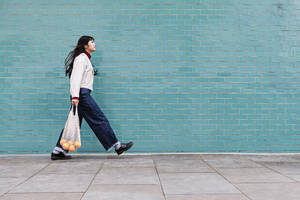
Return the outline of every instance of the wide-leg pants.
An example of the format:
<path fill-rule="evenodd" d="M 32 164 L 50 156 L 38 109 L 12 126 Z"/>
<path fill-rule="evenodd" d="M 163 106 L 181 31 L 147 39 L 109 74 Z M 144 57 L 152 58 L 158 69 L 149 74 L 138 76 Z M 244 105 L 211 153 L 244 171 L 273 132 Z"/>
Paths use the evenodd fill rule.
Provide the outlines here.
<path fill-rule="evenodd" d="M 112 148 L 118 141 L 113 130 L 110 125 L 109 122 L 106 117 L 90 94 L 92 90 L 85 88 L 80 88 L 79 100 L 78 107 L 78 113 L 80 124 L 80 128 L 82 123 L 82 118 L 84 118 L 97 137 L 100 143 L 102 144 L 106 151 L 108 151 L 112 149 Z M 57 142 L 56 147 L 62 148 L 60 141 L 64 128 L 63 128 L 61 132 L 60 136 Z M 72 98 L 70 95 L 70 100 L 72 100 Z M 70 111 L 72 108 L 72 103 L 71 106 Z"/>

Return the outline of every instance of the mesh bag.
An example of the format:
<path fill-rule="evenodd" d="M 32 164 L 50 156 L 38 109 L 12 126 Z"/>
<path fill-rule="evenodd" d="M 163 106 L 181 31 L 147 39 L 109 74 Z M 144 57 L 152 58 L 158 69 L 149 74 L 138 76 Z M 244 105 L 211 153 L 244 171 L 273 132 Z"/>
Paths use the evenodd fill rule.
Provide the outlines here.
<path fill-rule="evenodd" d="M 61 138 L 60 143 L 62 145 L 63 149 L 68 150 L 71 152 L 77 151 L 76 150 L 76 149 L 81 147 L 80 129 L 78 113 L 78 109 L 76 105 L 72 105 L 72 108 L 69 113 L 68 118 L 65 124 L 64 130 Z"/>

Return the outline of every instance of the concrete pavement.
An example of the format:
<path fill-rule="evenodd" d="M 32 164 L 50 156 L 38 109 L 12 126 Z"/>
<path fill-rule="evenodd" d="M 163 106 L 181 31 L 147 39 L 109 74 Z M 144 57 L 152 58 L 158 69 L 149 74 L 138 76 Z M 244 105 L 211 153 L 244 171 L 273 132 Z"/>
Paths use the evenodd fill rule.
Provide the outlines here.
<path fill-rule="evenodd" d="M 73 200 L 109 200 L 113 199 L 132 200 L 258 200 L 300 200 L 300 154 L 271 154 L 267 155 L 259 154 L 142 154 L 124 153 L 120 156 L 109 154 L 72 154 L 73 160 L 57 161 L 50 160 L 50 155 L 0 155 L 0 200 L 52 200 L 56 199 Z"/>

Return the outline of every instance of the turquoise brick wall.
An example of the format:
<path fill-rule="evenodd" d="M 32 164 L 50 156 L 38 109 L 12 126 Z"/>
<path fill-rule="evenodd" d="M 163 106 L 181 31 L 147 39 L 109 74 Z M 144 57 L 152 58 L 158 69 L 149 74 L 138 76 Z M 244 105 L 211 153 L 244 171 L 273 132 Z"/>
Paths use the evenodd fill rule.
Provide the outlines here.
<path fill-rule="evenodd" d="M 1 0 L 0 6 L 0 153 L 49 153 L 53 148 L 66 120 L 70 105 L 69 98 L 69 79 L 64 76 L 63 60 L 81 35 L 90 35 L 94 37 L 98 49 L 92 56 L 92 61 L 100 73 L 95 78 L 93 96 L 109 120 L 118 137 L 122 141 L 135 140 L 135 145 L 131 152 L 300 152 L 300 111 L 299 107 L 300 93 L 300 47 L 299 43 L 300 9 L 300 1 L 288 0 L 247 0 L 243 1 L 231 0 L 222 1 L 202 0 L 114 0 L 57 1 L 53 0 Z M 106 152 L 84 120 L 81 133 L 84 146 L 77 152 Z"/>

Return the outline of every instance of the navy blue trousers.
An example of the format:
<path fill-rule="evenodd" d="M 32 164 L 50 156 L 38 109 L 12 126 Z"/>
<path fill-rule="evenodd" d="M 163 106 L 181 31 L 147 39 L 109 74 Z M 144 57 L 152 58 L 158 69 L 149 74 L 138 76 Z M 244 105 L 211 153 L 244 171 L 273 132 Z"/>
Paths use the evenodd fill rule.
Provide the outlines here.
<path fill-rule="evenodd" d="M 92 90 L 85 88 L 80 88 L 79 100 L 78 107 L 78 113 L 80 124 L 80 128 L 82 123 L 82 118 L 84 118 L 97 137 L 100 143 L 102 144 L 106 151 L 110 150 L 113 146 L 118 140 L 106 117 L 90 94 Z M 57 142 L 56 146 L 62 148 L 60 141 L 64 128 L 63 128 L 61 132 L 60 136 Z M 72 98 L 70 95 L 70 100 L 72 100 Z M 70 109 L 71 110 L 72 108 L 72 103 Z"/>

